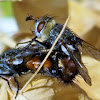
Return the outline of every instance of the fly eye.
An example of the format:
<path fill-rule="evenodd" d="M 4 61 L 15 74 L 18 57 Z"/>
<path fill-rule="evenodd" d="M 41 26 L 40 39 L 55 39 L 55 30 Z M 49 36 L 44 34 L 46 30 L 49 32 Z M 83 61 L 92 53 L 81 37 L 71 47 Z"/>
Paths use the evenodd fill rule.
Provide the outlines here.
<path fill-rule="evenodd" d="M 45 24 L 44 20 L 42 23 L 41 21 L 38 25 L 37 30 L 40 34 L 40 32 L 43 28 Z"/>

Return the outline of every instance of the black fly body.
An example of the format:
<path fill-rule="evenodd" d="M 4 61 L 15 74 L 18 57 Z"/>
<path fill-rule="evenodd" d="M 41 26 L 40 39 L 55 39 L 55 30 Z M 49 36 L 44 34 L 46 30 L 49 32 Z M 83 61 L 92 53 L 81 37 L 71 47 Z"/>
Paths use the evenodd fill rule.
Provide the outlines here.
<path fill-rule="evenodd" d="M 56 70 L 55 75 L 56 73 L 56 77 L 58 75 L 60 79 L 66 83 L 70 82 L 74 79 L 77 74 L 80 74 L 87 84 L 91 85 L 91 79 L 85 66 L 82 61 L 81 57 L 82 53 L 82 50 L 78 47 L 81 47 L 85 53 L 86 53 L 90 56 L 98 60 L 100 60 L 100 51 L 98 50 L 94 47 L 83 40 L 76 35 L 67 27 L 66 28 L 63 33 L 63 34 L 59 40 L 58 41 L 53 51 L 56 55 L 56 63 L 60 59 L 62 63 L 62 67 L 60 68 L 59 69 L 58 62 L 53 68 L 57 69 Z M 62 24 L 57 24 L 53 18 L 53 17 L 48 16 L 44 16 L 38 19 L 35 19 L 35 21 L 33 16 L 31 15 L 29 16 L 28 16 L 28 20 L 33 20 L 35 23 L 35 29 L 33 34 L 34 34 L 43 41 L 44 42 L 42 42 L 35 40 L 37 43 L 38 44 L 43 45 L 46 49 L 50 49 L 50 48 L 59 34 L 63 26 Z M 51 74 L 54 74 L 54 73 L 51 72 Z M 29 18 L 29 17 L 31 16 L 31 18 Z"/>
<path fill-rule="evenodd" d="M 17 86 L 17 90 L 16 95 L 17 96 L 19 89 L 19 83 L 16 77 L 16 75 L 22 76 L 20 75 L 24 74 L 30 70 L 25 66 L 26 61 L 27 61 L 26 59 L 30 57 L 31 58 L 33 56 L 37 55 L 41 55 L 43 53 L 44 55 L 47 51 L 44 52 L 43 48 L 40 48 L 35 45 L 30 45 L 32 44 L 28 45 L 22 48 L 13 49 L 9 50 L 1 55 L 0 56 L 0 77 L 8 82 L 9 88 L 10 86 L 9 81 L 4 77 L 9 76 L 13 76 L 14 78 L 14 80 Z"/>

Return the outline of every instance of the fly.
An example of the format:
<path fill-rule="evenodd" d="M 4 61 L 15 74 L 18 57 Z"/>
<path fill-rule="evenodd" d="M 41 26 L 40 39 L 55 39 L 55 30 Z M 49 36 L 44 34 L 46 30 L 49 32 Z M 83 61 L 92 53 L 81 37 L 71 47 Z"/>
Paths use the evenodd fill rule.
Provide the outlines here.
<path fill-rule="evenodd" d="M 12 76 L 13 77 L 17 87 L 16 97 L 17 96 L 19 89 L 19 83 L 16 76 L 18 75 L 21 76 L 22 74 L 26 74 L 30 69 L 31 71 L 31 69 L 25 66 L 28 57 L 29 58 L 30 58 L 36 55 L 41 55 L 42 53 L 44 54 L 48 51 L 43 50 L 43 48 L 39 48 L 38 46 L 34 45 L 28 45 L 26 46 L 21 48 L 13 49 L 9 50 L 1 55 L 0 56 L 0 77 L 5 80 L 6 80 L 10 88 L 10 84 L 6 77 L 8 76 Z"/>
<path fill-rule="evenodd" d="M 100 60 L 100 51 L 98 50 L 94 47 L 80 38 L 75 34 L 67 27 L 66 27 L 64 31 L 62 36 L 61 37 L 58 41 L 53 51 L 54 52 L 56 53 L 56 57 L 57 63 L 59 59 L 62 61 L 62 65 L 61 70 L 58 65 L 56 67 L 58 71 L 56 72 L 62 71 L 62 76 L 59 77 L 66 83 L 72 81 L 73 77 L 74 79 L 77 74 L 80 74 L 81 76 L 87 84 L 91 85 L 91 79 L 88 73 L 87 69 L 83 63 L 81 58 L 82 52 L 82 51 L 89 55 L 90 56 L 98 60 Z M 37 43 L 38 44 L 43 45 L 46 49 L 50 49 L 50 48 L 59 34 L 62 29 L 63 25 L 61 24 L 56 23 L 56 22 L 53 18 L 53 17 L 48 16 L 44 16 L 38 19 L 36 19 L 31 15 L 26 18 L 28 22 L 28 20 L 34 20 L 35 24 L 35 30 L 33 32 L 36 36 L 42 40 L 42 42 L 35 40 Z M 69 71 L 67 68 L 72 69 Z M 72 72 L 69 72 L 71 71 L 73 70 L 74 67 L 74 71 Z M 75 74 L 73 74 L 74 72 L 75 70 Z M 81 46 L 82 50 L 80 49 Z M 69 75 L 68 76 L 68 71 L 69 73 Z M 73 66 L 71 66 L 72 63 Z M 69 63 L 70 61 L 70 64 Z M 69 77 L 69 80 L 68 78 Z"/>

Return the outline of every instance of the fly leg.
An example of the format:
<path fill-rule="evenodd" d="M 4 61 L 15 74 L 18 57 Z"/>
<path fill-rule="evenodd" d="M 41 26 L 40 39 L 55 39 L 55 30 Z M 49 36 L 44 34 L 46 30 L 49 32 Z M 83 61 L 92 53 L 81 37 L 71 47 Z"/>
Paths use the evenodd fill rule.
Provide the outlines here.
<path fill-rule="evenodd" d="M 15 98 L 17 97 L 19 90 L 19 83 L 16 77 L 14 76 L 13 75 L 14 78 L 15 84 L 16 82 L 17 90 Z"/>
<path fill-rule="evenodd" d="M 44 42 L 41 42 L 37 40 L 34 41 L 37 42 L 39 44 L 40 44 L 45 47 L 49 49 L 51 47 L 49 45 Z"/>
<path fill-rule="evenodd" d="M 29 44 L 23 48 L 25 50 L 30 46 L 32 42 L 36 40 L 37 36 L 35 36 L 30 42 L 29 40 Z"/>
<path fill-rule="evenodd" d="M 31 44 L 34 40 L 35 42 L 35 40 L 37 37 L 36 35 L 34 38 L 33 37 L 31 41 L 30 41 L 19 43 L 16 44 L 16 47 L 20 44 L 30 43 L 25 47 L 22 49 L 27 49 Z"/>
<path fill-rule="evenodd" d="M 0 77 L 6 81 L 10 89 L 12 90 L 10 85 L 9 80 L 1 76 Z"/>
<path fill-rule="evenodd" d="M 44 74 L 48 75 L 46 76 L 56 77 L 60 77 L 60 71 L 58 65 L 58 54 L 56 53 L 54 54 L 52 54 L 52 60 L 53 58 L 52 62 L 52 66 L 51 67 L 46 69 Z"/>
<path fill-rule="evenodd" d="M 16 44 L 16 46 L 17 48 L 19 44 L 25 44 L 30 42 L 32 41 L 28 41 L 26 42 L 21 42 Z"/>
<path fill-rule="evenodd" d="M 61 71 L 59 70 L 59 66 L 58 66 L 58 58 L 59 58 L 59 56 L 57 52 L 55 52 L 55 54 L 53 55 L 54 64 L 53 65 L 55 66 L 53 67 L 54 69 L 52 70 L 52 72 L 55 76 L 59 76 L 59 71 Z M 54 71 L 53 71 L 54 70 Z"/>

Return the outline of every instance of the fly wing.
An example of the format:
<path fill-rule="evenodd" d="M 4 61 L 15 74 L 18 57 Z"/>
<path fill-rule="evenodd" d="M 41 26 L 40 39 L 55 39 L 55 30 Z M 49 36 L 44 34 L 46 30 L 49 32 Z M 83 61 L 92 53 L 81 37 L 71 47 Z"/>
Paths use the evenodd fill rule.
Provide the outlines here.
<path fill-rule="evenodd" d="M 63 50 L 62 51 L 66 54 L 67 51 L 75 64 L 79 72 L 79 73 L 85 81 L 87 84 L 91 85 L 91 79 L 89 75 L 88 74 L 87 68 L 85 66 L 81 60 L 81 58 L 79 56 L 78 58 L 79 52 L 73 51 L 69 48 L 67 46 L 65 51 L 65 49 Z M 63 47 L 65 47 L 64 45 Z"/>
<path fill-rule="evenodd" d="M 88 43 L 84 41 L 82 43 L 82 52 L 86 54 L 95 59 L 100 61 L 100 51 L 93 46 Z"/>

